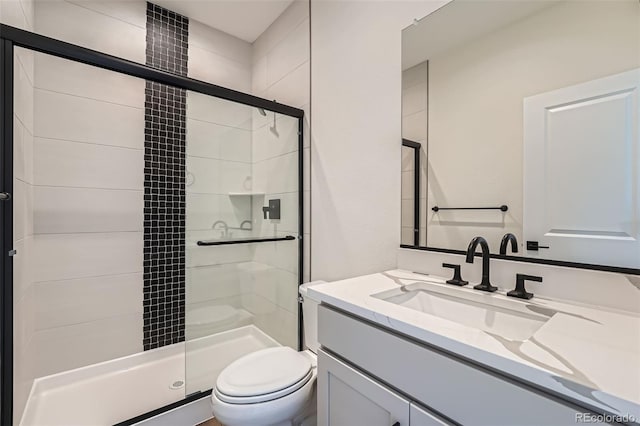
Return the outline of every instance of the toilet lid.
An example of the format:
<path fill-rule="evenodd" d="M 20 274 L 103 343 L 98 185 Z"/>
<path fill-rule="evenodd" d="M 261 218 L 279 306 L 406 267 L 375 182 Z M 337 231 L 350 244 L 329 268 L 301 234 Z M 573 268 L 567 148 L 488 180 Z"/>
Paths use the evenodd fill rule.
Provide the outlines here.
<path fill-rule="evenodd" d="M 299 382 L 308 381 L 311 373 L 311 363 L 309 359 L 300 353 L 288 347 L 276 347 L 261 350 L 242 357 L 232 363 L 223 370 L 218 377 L 216 385 L 216 390 L 219 395 L 242 399 L 258 396 L 265 396 L 285 390 L 295 391 Z"/>

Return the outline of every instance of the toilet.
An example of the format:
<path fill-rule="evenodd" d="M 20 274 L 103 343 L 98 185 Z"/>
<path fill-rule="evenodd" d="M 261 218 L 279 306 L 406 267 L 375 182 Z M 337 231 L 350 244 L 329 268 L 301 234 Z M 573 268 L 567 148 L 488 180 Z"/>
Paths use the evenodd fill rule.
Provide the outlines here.
<path fill-rule="evenodd" d="M 212 392 L 212 410 L 215 418 L 225 426 L 315 426 L 316 398 L 315 387 L 317 372 L 316 352 L 319 347 L 317 340 L 317 314 L 318 302 L 308 297 L 307 291 L 310 286 L 325 283 L 319 280 L 301 285 L 299 290 L 303 301 L 304 337 L 305 351 L 298 352 L 288 347 L 273 347 L 253 352 L 238 359 L 226 367 L 219 375 L 215 387 Z"/>

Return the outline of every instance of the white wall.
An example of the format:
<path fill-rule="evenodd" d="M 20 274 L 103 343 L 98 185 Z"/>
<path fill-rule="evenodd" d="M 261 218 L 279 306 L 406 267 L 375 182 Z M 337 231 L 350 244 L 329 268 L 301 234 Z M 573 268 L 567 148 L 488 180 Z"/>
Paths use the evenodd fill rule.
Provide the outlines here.
<path fill-rule="evenodd" d="M 35 312 L 35 334 L 32 345 L 38 377 L 142 351 L 143 217 L 144 80 L 37 53 L 35 63 L 34 230 L 34 256 L 33 261 Z M 140 62 L 145 60 L 145 7 L 143 2 L 43 1 L 35 3 L 36 32 Z"/>
<path fill-rule="evenodd" d="M 504 215 L 495 211 L 451 212 L 429 213 L 428 232 L 429 246 L 464 249 L 473 236 L 482 235 L 487 238 L 493 251 L 497 252 L 502 234 L 513 232 L 522 244 L 523 188 L 523 101 L 526 97 L 628 70 L 640 66 L 640 42 L 638 36 L 640 6 L 637 1 L 618 2 L 562 2 L 512 24 L 430 58 L 429 63 L 429 208 L 435 206 L 509 205 L 509 211 Z"/>
<path fill-rule="evenodd" d="M 36 373 L 33 353 L 31 347 L 35 332 L 33 275 L 30 260 L 33 255 L 33 188 L 34 178 L 33 174 L 34 112 L 34 54 L 16 47 L 14 59 L 14 162 L 13 199 L 14 220 L 13 229 L 13 246 L 17 253 L 13 260 L 14 286 L 14 340 L 13 345 L 14 367 L 14 424 L 18 423 L 22 415 L 31 386 Z M 0 22 L 26 30 L 33 30 L 34 21 L 33 0 L 2 0 L 0 4 Z"/>
<path fill-rule="evenodd" d="M 421 18 L 444 2 L 429 2 L 379 1 L 371 2 L 315 0 L 311 3 L 312 81 L 312 195 L 312 279 L 335 280 L 382 270 L 396 266 L 395 251 L 400 243 L 401 159 L 401 30 L 410 24 L 414 18 Z"/>

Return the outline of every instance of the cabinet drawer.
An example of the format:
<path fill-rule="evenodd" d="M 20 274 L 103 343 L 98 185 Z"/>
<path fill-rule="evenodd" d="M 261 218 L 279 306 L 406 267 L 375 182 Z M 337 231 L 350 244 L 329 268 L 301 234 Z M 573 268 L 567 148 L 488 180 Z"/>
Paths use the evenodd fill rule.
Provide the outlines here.
<path fill-rule="evenodd" d="M 577 413 L 587 412 L 586 410 L 522 385 L 511 382 L 489 372 L 354 318 L 323 305 L 319 309 L 318 323 L 319 341 L 323 347 L 332 351 L 383 381 L 390 384 L 415 400 L 457 422 L 465 425 L 510 426 L 522 425 L 543 426 L 575 425 Z"/>
<path fill-rule="evenodd" d="M 318 350 L 318 426 L 354 426 L 358 425 L 377 426 L 410 426 L 410 402 L 406 399 L 323 351 Z"/>

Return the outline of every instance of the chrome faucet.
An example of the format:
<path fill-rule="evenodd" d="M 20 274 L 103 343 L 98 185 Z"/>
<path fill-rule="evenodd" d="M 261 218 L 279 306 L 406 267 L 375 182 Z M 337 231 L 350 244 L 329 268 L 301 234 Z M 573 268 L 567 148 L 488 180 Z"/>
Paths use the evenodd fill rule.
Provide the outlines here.
<path fill-rule="evenodd" d="M 477 246 L 480 245 L 482 250 L 482 279 L 481 283 L 473 287 L 475 289 L 490 292 L 495 292 L 498 288 L 491 285 L 489 276 L 490 274 L 490 254 L 489 247 L 486 240 L 482 237 L 478 236 L 471 240 L 466 253 L 466 263 L 474 263 L 474 257 Z"/>
<path fill-rule="evenodd" d="M 500 248 L 500 255 L 506 255 L 508 243 L 510 242 L 511 244 L 511 249 L 512 253 L 517 253 L 518 251 L 518 244 L 517 239 L 515 235 L 511 233 L 506 233 L 503 237 L 501 241 Z"/>
<path fill-rule="evenodd" d="M 224 221 L 220 220 L 214 222 L 211 228 L 215 230 L 217 225 L 221 224 L 222 226 L 223 232 L 221 236 L 225 238 L 228 234 L 229 226 Z"/>

